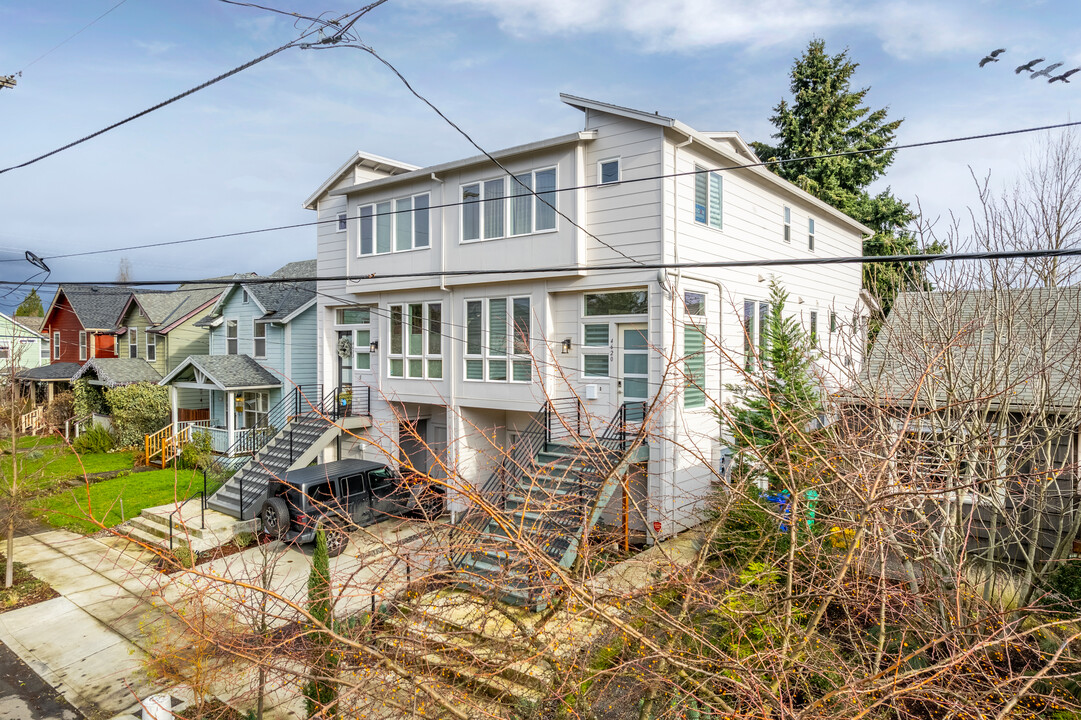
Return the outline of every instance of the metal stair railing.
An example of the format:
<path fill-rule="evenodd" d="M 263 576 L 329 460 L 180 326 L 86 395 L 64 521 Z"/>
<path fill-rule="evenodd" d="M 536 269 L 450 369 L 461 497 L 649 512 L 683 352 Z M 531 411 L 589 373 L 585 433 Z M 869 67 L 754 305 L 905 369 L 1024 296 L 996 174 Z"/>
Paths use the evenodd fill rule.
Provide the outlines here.
<path fill-rule="evenodd" d="M 550 403 L 546 402 L 531 420 L 515 444 L 477 492 L 477 498 L 501 510 L 505 510 L 508 488 L 512 484 L 534 465 L 535 457 L 548 442 L 548 420 L 550 416 Z M 478 502 L 474 502 L 451 529 L 447 537 L 451 567 L 457 567 L 472 550 L 456 547 L 467 532 L 479 532 L 493 519 Z"/>
<path fill-rule="evenodd" d="M 582 436 L 583 405 L 579 397 L 575 396 L 569 398 L 553 399 L 546 402 L 544 407 L 545 413 L 544 425 L 546 434 L 546 444 L 550 444 L 567 439 L 576 440 Z"/>

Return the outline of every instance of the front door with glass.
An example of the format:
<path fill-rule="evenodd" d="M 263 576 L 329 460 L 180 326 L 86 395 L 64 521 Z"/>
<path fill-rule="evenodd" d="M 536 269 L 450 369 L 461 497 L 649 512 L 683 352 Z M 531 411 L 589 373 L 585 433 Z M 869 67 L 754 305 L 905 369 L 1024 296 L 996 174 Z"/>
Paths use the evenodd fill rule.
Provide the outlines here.
<path fill-rule="evenodd" d="M 619 379 L 617 386 L 619 403 L 630 401 L 647 400 L 649 396 L 649 353 L 647 324 L 619 324 L 618 329 L 618 365 Z"/>

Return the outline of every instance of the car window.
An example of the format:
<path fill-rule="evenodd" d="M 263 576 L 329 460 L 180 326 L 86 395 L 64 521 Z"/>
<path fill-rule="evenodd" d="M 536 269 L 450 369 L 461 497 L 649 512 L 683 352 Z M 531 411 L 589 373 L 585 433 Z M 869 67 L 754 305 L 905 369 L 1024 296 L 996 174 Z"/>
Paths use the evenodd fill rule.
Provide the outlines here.
<path fill-rule="evenodd" d="M 361 495 L 364 491 L 364 478 L 363 474 L 359 474 L 341 478 L 341 483 L 345 494 L 350 497 Z"/>
<path fill-rule="evenodd" d="M 393 470 L 389 468 L 379 468 L 369 471 L 368 475 L 373 495 L 381 498 L 385 497 L 393 491 L 396 483 L 396 476 Z"/>
<path fill-rule="evenodd" d="M 333 489 L 333 483 L 327 482 L 311 486 L 308 493 L 312 503 L 315 506 L 325 505 L 334 498 Z"/>

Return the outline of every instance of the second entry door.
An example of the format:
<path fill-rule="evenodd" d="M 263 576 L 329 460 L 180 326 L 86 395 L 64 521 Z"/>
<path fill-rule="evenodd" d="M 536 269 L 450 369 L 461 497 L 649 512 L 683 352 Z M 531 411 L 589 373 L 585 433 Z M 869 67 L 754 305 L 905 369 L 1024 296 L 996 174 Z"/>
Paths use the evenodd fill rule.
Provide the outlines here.
<path fill-rule="evenodd" d="M 649 351 L 647 324 L 618 324 L 618 371 L 619 375 L 617 403 L 648 400 L 649 394 Z"/>

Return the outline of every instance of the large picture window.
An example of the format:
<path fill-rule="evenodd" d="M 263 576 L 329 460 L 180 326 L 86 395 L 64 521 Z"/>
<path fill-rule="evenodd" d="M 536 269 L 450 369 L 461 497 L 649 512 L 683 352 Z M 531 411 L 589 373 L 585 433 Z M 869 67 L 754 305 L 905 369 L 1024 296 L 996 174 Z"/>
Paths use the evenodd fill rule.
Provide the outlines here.
<path fill-rule="evenodd" d="M 493 298 L 485 300 L 470 300 L 466 302 L 466 341 L 465 380 L 503 382 L 528 382 L 532 381 L 530 297 L 515 297 L 511 298 Z"/>
<path fill-rule="evenodd" d="M 390 377 L 418 379 L 441 379 L 443 375 L 441 337 L 442 325 L 441 302 L 429 303 L 414 303 L 390 306 L 390 345 L 388 354 L 389 366 L 388 373 Z"/>
<path fill-rule="evenodd" d="M 512 178 L 499 178 L 462 186 L 462 241 L 484 240 L 523 235 L 556 229 L 556 168 L 550 168 L 516 175 Z"/>
<path fill-rule="evenodd" d="M 360 219 L 358 249 L 358 256 L 398 252 L 430 247 L 430 195 L 425 193 L 379 203 L 360 206 L 358 214 Z"/>

